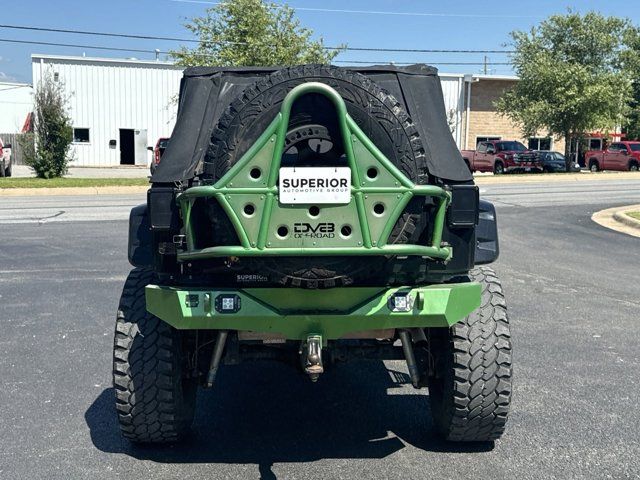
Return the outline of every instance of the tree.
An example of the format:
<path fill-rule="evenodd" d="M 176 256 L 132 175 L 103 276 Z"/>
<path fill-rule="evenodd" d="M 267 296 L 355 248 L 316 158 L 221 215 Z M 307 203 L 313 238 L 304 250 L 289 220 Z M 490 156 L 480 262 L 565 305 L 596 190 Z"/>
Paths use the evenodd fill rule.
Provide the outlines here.
<path fill-rule="evenodd" d="M 570 161 L 571 145 L 586 132 L 594 130 L 608 131 L 624 122 L 629 110 L 628 105 L 631 98 L 631 80 L 628 70 L 624 68 L 623 60 L 626 51 L 625 40 L 629 26 L 628 21 L 614 17 L 606 17 L 594 12 L 583 15 L 569 11 L 566 15 L 553 15 L 529 32 L 516 31 L 511 33 L 513 50 L 512 59 L 514 68 L 520 79 L 516 86 L 505 93 L 497 103 L 498 111 L 510 118 L 520 126 L 525 136 L 534 136 L 540 131 L 548 131 L 557 138 L 564 137 L 566 141 L 565 153 L 568 168 Z"/>
<path fill-rule="evenodd" d="M 629 114 L 624 129 L 628 139 L 640 139 L 640 28 L 636 27 L 632 27 L 627 30 L 625 38 L 625 42 L 628 47 L 627 51 L 623 52 L 623 65 L 630 73 L 632 80 L 632 98 L 629 104 Z"/>
<path fill-rule="evenodd" d="M 36 89 L 34 99 L 33 126 L 33 132 L 22 136 L 20 141 L 26 164 L 32 167 L 38 177 L 45 178 L 59 177 L 67 173 L 67 165 L 71 158 L 69 152 L 73 137 L 73 128 L 66 107 L 67 98 L 64 91 L 64 83 L 55 80 L 48 70 L 42 77 L 40 82 Z"/>
<path fill-rule="evenodd" d="M 312 31 L 300 26 L 299 20 L 295 18 L 295 11 L 290 6 L 255 0 L 229 0 L 207 9 L 204 16 L 194 18 L 184 26 L 197 36 L 200 42 L 197 47 L 190 49 L 184 46 L 170 54 L 180 66 L 247 66 L 292 65 L 308 63 L 328 64 L 341 50 L 326 50 L 322 39 L 315 41 L 311 40 Z"/>

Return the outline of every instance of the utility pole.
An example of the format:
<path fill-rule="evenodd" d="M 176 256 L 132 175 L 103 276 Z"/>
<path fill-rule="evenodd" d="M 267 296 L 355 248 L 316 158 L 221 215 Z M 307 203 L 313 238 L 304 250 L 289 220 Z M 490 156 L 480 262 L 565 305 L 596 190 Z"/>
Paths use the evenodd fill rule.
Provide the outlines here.
<path fill-rule="evenodd" d="M 483 71 L 484 75 L 487 75 L 488 73 L 488 57 L 486 54 L 484 57 L 484 66 Z"/>

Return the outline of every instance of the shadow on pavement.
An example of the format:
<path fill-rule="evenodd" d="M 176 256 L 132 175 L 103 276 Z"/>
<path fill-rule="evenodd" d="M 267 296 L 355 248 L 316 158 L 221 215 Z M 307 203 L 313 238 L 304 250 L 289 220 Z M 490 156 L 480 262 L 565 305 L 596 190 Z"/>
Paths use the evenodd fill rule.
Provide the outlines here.
<path fill-rule="evenodd" d="M 122 439 L 116 419 L 113 388 L 104 390 L 85 413 L 92 441 L 99 450 L 110 453 L 123 453 L 139 459 L 146 459 L 163 463 L 225 463 L 258 465 L 263 479 L 275 478 L 270 467 L 275 463 L 307 462 L 329 458 L 381 459 L 403 448 L 406 443 L 427 451 L 448 452 L 489 451 L 493 445 L 456 444 L 442 441 L 436 437 L 430 419 L 428 396 L 421 392 L 400 393 L 400 388 L 408 382 L 408 376 L 401 372 L 387 370 L 382 362 L 354 362 L 328 371 L 315 384 L 285 365 L 266 363 L 222 368 L 212 391 L 199 391 L 196 415 L 192 436 L 179 445 L 159 446 L 136 446 Z"/>

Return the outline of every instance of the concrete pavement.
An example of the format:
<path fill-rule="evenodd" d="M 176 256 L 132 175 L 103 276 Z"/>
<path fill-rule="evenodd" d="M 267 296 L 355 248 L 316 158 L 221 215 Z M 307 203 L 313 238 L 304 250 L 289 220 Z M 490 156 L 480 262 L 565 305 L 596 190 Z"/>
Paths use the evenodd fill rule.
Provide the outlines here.
<path fill-rule="evenodd" d="M 540 479 L 635 478 L 640 470 L 640 427 L 637 410 L 640 331 L 638 325 L 637 267 L 640 262 L 639 240 L 601 227 L 589 219 L 594 211 L 621 204 L 638 195 L 625 185 L 608 185 L 599 189 L 573 190 L 574 204 L 570 192 L 510 186 L 490 187 L 483 193 L 497 203 L 502 255 L 495 266 L 504 283 L 512 325 L 515 367 L 513 408 L 505 436 L 491 449 L 442 442 L 435 436 L 429 416 L 429 392 L 412 390 L 404 362 L 357 362 L 332 368 L 314 385 L 290 367 L 271 363 L 222 368 L 214 390 L 199 393 L 194 434 L 184 445 L 138 448 L 119 438 L 110 376 L 115 309 L 129 265 L 126 260 L 127 220 L 105 221 L 109 214 L 123 215 L 140 197 L 123 197 L 108 205 L 99 197 L 76 197 L 73 205 L 28 203 L 20 223 L 3 224 L 0 246 L 0 315 L 3 327 L 0 343 L 0 366 L 3 387 L 0 391 L 0 479 L 84 479 L 143 478 L 147 479 L 274 478 Z M 41 216 L 61 209 L 66 212 L 42 223 Z"/>

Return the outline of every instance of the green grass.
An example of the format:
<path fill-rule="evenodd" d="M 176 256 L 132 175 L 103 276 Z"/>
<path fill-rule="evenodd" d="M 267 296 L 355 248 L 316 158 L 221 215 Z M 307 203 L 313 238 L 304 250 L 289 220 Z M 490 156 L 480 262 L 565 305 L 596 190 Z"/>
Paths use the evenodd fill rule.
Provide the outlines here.
<path fill-rule="evenodd" d="M 0 189 L 19 188 L 50 188 L 73 187 L 95 187 L 118 186 L 144 186 L 149 184 L 148 179 L 144 178 L 56 178 L 52 179 L 32 178 L 4 178 L 0 177 Z"/>
<path fill-rule="evenodd" d="M 640 211 L 637 211 L 633 212 L 626 212 L 626 214 L 638 220 L 640 220 Z"/>

